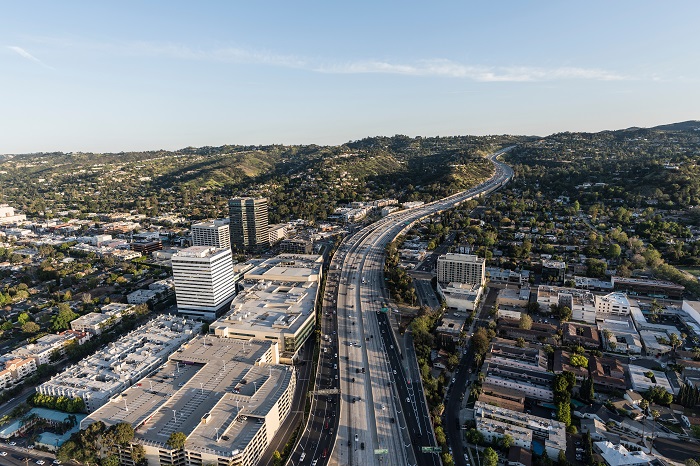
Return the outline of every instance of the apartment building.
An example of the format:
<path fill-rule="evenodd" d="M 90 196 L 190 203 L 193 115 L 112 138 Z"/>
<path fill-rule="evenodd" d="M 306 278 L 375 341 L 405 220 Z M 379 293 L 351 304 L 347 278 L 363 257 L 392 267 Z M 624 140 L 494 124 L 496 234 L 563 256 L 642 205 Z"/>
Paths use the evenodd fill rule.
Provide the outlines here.
<path fill-rule="evenodd" d="M 475 255 L 448 253 L 437 258 L 437 279 L 439 283 L 447 284 L 452 282 L 457 283 L 483 286 L 485 282 L 485 259 Z"/>
<path fill-rule="evenodd" d="M 89 412 L 96 410 L 105 404 L 115 395 L 120 393 L 160 365 L 171 354 L 183 344 L 198 334 L 201 329 L 201 323 L 170 315 L 160 315 L 94 354 L 69 367 L 36 388 L 38 392 L 46 395 L 82 398 Z"/>
<path fill-rule="evenodd" d="M 550 458 L 557 458 L 560 451 L 566 451 L 566 427 L 564 423 L 554 420 L 547 419 L 476 401 L 474 408 L 474 413 L 476 424 L 476 428 L 484 437 L 488 441 L 495 441 L 507 435 L 513 437 L 514 445 L 531 451 L 534 442 L 540 443 Z"/>

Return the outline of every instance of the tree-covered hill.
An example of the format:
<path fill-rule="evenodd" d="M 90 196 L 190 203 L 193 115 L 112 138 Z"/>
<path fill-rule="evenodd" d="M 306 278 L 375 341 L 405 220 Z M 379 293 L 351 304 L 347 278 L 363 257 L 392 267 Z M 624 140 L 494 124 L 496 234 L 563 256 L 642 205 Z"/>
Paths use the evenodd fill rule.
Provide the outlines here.
<path fill-rule="evenodd" d="M 410 138 L 406 136 L 368 138 L 338 146 L 302 145 L 190 147 L 175 151 L 153 151 L 98 154 L 92 153 L 46 153 L 17 155 L 0 161 L 0 202 L 6 202 L 31 216 L 54 216 L 60 211 L 79 210 L 84 215 L 101 212 L 137 211 L 152 216 L 165 212 L 176 212 L 193 219 L 226 215 L 226 199 L 234 195 L 269 196 L 272 222 L 292 218 L 323 219 L 334 209 L 337 203 L 391 197 L 403 200 L 431 200 L 472 186 L 490 175 L 492 168 L 482 156 L 504 145 L 519 142 L 521 138 L 507 136 Z"/>

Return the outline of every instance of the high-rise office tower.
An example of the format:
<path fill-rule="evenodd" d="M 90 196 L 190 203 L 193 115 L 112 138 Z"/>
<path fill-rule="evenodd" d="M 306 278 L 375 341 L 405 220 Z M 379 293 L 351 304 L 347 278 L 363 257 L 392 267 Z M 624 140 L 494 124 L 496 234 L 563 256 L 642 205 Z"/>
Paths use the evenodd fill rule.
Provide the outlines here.
<path fill-rule="evenodd" d="M 235 295 L 235 289 L 233 263 L 230 249 L 221 249 L 205 246 L 193 246 L 177 253 L 171 257 L 177 304 L 179 313 L 213 319 L 226 310 Z"/>
<path fill-rule="evenodd" d="M 439 256 L 437 262 L 437 276 L 438 282 L 446 284 L 452 282 L 482 286 L 485 284 L 485 259 L 474 255 L 449 253 L 444 255 Z"/>
<path fill-rule="evenodd" d="M 245 197 L 241 198 L 232 198 L 229 203 L 231 243 L 232 247 L 241 250 L 261 250 L 269 247 L 268 212 L 268 202 L 267 198 L 254 198 Z"/>
<path fill-rule="evenodd" d="M 230 238 L 229 219 L 218 219 L 211 222 L 204 222 L 192 225 L 191 231 L 192 235 L 193 246 L 210 246 L 227 249 L 231 248 Z"/>

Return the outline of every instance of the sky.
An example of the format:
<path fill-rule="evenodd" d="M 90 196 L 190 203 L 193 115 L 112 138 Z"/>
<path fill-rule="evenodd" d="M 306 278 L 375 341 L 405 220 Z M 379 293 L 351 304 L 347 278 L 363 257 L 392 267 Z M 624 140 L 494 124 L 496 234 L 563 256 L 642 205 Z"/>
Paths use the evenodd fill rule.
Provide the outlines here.
<path fill-rule="evenodd" d="M 0 154 L 59 151 L 110 152 L 240 144 L 339 144 L 369 136 L 402 134 L 428 136 L 506 134 L 545 135 L 563 131 L 600 131 L 700 119 L 699 2 L 629 0 L 572 2 L 539 0 L 465 1 L 210 1 L 39 1 L 5 2 L 0 9 Z"/>

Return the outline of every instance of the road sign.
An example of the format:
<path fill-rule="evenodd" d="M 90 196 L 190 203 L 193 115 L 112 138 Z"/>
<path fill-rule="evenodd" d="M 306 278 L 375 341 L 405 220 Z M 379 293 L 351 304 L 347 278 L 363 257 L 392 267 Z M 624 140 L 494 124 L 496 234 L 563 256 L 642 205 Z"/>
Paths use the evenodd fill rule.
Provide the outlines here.
<path fill-rule="evenodd" d="M 388 453 L 388 449 L 375 449 L 374 452 L 375 455 L 379 455 L 386 454 Z"/>
<path fill-rule="evenodd" d="M 441 453 L 442 451 L 442 447 L 437 447 L 424 446 L 420 448 L 423 453 Z"/>

